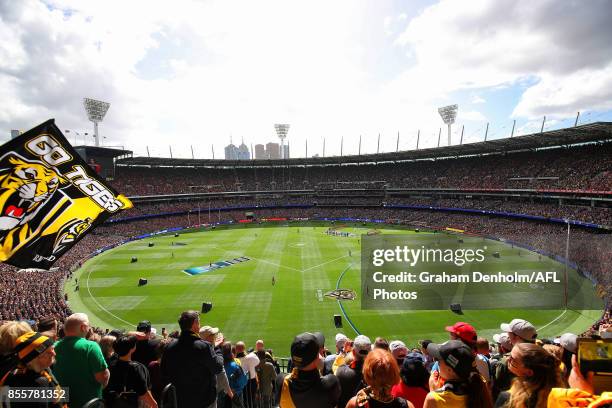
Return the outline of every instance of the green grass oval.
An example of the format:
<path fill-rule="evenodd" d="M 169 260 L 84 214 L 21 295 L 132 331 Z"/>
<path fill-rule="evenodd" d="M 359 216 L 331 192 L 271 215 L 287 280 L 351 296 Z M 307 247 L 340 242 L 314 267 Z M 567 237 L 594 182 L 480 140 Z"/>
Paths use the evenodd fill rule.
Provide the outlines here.
<path fill-rule="evenodd" d="M 336 329 L 333 324 L 333 314 L 341 314 L 339 303 L 322 295 L 335 288 L 341 273 L 346 270 L 340 286 L 360 291 L 360 235 L 374 227 L 361 224 L 344 224 L 343 230 L 355 236 L 339 237 L 325 235 L 329 222 L 284 225 L 240 225 L 209 230 L 182 231 L 179 237 L 169 234 L 127 243 L 90 259 L 74 274 L 79 280 L 80 290 L 75 292 L 74 278 L 66 283 L 71 309 L 88 313 L 93 324 L 101 327 L 134 329 L 139 320 L 150 320 L 160 333 L 162 326 L 170 331 L 176 329 L 179 312 L 190 309 L 200 310 L 203 301 L 212 301 L 214 309 L 201 317 L 201 324 L 220 327 L 226 338 L 233 341 L 244 340 L 249 346 L 261 338 L 280 355 L 287 355 L 293 335 L 306 331 L 322 331 L 329 340 L 326 345 L 333 350 L 333 336 L 340 331 L 353 338 L 355 332 L 344 317 L 344 329 Z M 528 309 L 464 311 L 464 315 L 459 316 L 449 311 L 361 311 L 359 300 L 343 302 L 346 314 L 360 332 L 371 337 L 382 336 L 388 339 L 399 339 L 416 346 L 417 340 L 428 338 L 436 341 L 448 338 L 443 326 L 466 320 L 477 328 L 480 336 L 491 338 L 492 334 L 499 332 L 499 324 L 517 317 L 528 319 L 540 329 L 540 337 L 559 335 L 566 331 L 583 332 L 600 316 L 603 305 L 595 296 L 592 284 L 572 270 L 571 277 L 579 281 L 580 295 L 588 307 L 580 310 L 538 310 Z M 236 258 L 246 255 L 250 260 L 191 277 L 184 269 Z M 420 240 L 438 239 L 432 234 L 376 225 L 382 234 L 412 234 Z M 529 263 L 535 255 L 527 251 L 522 269 L 529 269 Z M 489 241 L 501 251 L 510 251 L 510 245 Z M 137 282 L 140 277 L 148 279 L 148 285 L 138 287 Z M 555 261 L 544 258 L 552 267 L 563 268 Z M 138 262 L 130 263 L 131 257 L 138 257 Z"/>

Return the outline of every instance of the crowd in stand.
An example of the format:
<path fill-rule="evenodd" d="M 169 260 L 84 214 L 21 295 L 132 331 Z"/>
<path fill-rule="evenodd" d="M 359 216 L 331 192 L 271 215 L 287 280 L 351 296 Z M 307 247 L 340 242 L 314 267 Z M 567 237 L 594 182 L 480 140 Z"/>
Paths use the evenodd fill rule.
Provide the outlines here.
<path fill-rule="evenodd" d="M 500 189 L 545 189 L 558 190 L 609 191 L 612 183 L 612 144 L 600 145 L 464 158 L 454 158 L 411 162 L 329 166 L 300 166 L 236 168 L 142 168 L 118 167 L 113 185 L 119 191 L 129 196 L 224 191 L 248 191 L 301 189 L 332 190 L 355 188 L 368 190 L 386 187 L 409 188 Z"/>
<path fill-rule="evenodd" d="M 63 281 L 64 275 L 62 271 L 25 272 L 18 272 L 14 270 L 2 270 L 0 274 L 0 320 L 35 320 L 44 316 L 50 316 L 61 320 L 70 313 L 69 309 L 63 296 Z"/>
<path fill-rule="evenodd" d="M 320 207 L 335 206 L 368 206 L 403 205 L 449 208 L 474 209 L 539 216 L 547 218 L 566 219 L 607 226 L 612 226 L 612 208 L 604 207 L 592 207 L 572 205 L 560 205 L 558 203 L 544 202 L 512 201 L 477 199 L 448 199 L 397 197 L 325 197 L 303 196 L 283 196 L 266 198 L 247 196 L 239 198 L 215 198 L 208 200 L 154 202 L 150 203 L 140 203 L 133 208 L 116 215 L 114 219 L 152 214 L 190 211 L 195 217 L 199 213 L 201 217 L 208 218 L 209 208 L 214 216 L 219 208 L 238 207 L 246 207 L 253 208 L 271 206 L 316 206 Z"/>
<path fill-rule="evenodd" d="M 197 311 L 184 311 L 178 319 L 180 332 L 156 334 L 149 321 L 141 321 L 134 331 L 115 330 L 102 332 L 91 327 L 87 314 L 73 313 L 61 324 L 51 317 L 31 323 L 11 321 L 0 324 L 0 384 L 12 387 L 32 387 L 54 391 L 69 390 L 69 401 L 60 401 L 57 394 L 45 402 L 30 403 L 27 407 L 80 408 L 94 400 L 106 407 L 165 407 L 328 408 L 340 407 L 441 408 L 603 407 L 612 403 L 612 393 L 607 388 L 597 389 L 591 374 L 579 370 L 576 356 L 580 338 L 573 333 L 565 333 L 553 339 L 540 339 L 536 329 L 530 322 L 518 318 L 500 325 L 500 332 L 489 340 L 478 336 L 475 326 L 462 321 L 445 328 L 450 339 L 440 345 L 426 339 L 419 342 L 419 347 L 410 349 L 402 340 L 377 338 L 373 343 L 368 336 L 361 334 L 352 339 L 339 332 L 331 343 L 319 332 L 298 334 L 291 343 L 289 364 L 283 373 L 272 351 L 259 339 L 251 349 L 242 342 L 225 339 L 219 328 L 203 325 Z M 597 333 L 605 338 L 612 337 L 611 326 Z"/>

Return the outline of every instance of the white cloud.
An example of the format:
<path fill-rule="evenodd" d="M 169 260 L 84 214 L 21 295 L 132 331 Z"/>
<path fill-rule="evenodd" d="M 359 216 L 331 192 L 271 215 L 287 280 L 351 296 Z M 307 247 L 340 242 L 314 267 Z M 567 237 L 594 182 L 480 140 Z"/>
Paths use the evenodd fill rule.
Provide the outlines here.
<path fill-rule="evenodd" d="M 211 143 L 215 143 L 219 152 L 231 133 L 257 143 L 275 138 L 273 123 L 285 120 L 293 124 L 290 139 L 340 134 L 343 130 L 357 136 L 359 125 L 350 126 L 368 110 L 369 92 L 362 66 L 363 52 L 357 39 L 364 6 L 352 1 L 330 3 L 322 1 L 299 5 L 280 1 L 227 3 L 181 1 L 169 11 L 164 2 L 111 2 L 54 2 L 51 10 L 38 1 L 27 1 L 1 5 L 0 55 L 7 56 L 0 77 L 2 99 L 12 101 L 10 110 L 4 113 L 0 128 L 4 132 L 13 127 L 26 128 L 53 116 L 63 128 L 88 129 L 81 106 L 84 95 L 110 101 L 112 105 L 100 129 L 117 143 L 128 144 L 142 154 L 146 145 L 176 144 L 177 155 L 189 151 L 189 144 L 196 144 L 196 151 L 209 153 Z M 143 80 L 136 67 L 152 53 L 161 54 L 159 36 L 169 37 L 196 50 L 183 58 L 152 59 L 146 70 L 169 69 L 173 75 Z M 72 9 L 71 16 L 65 17 L 63 9 Z"/>
<path fill-rule="evenodd" d="M 360 133 L 363 137 L 362 153 L 376 151 L 377 134 L 381 132 L 381 150 L 394 150 L 398 130 L 402 146 L 412 146 L 421 128 L 421 147 L 434 146 L 441 123 L 436 107 L 451 103 L 457 89 L 475 93 L 490 87 L 527 86 L 514 114 L 523 117 L 588 108 L 609 109 L 611 72 L 610 13 L 603 2 L 594 1 L 587 7 L 567 3 L 477 0 L 468 3 L 443 0 L 409 20 L 406 13 L 381 5 L 379 10 L 363 0 L 292 2 L 274 0 L 225 2 L 221 0 L 201 1 L 131 1 L 24 0 L 19 2 L 0 0 L 0 100 L 4 101 L 0 116 L 0 134 L 7 135 L 11 128 L 26 129 L 53 116 L 62 128 L 91 131 L 82 108 L 82 97 L 100 98 L 113 104 L 100 128 L 112 144 L 124 145 L 143 155 L 148 144 L 152 154 L 167 154 L 170 143 L 175 156 L 189 157 L 192 144 L 198 156 L 210 156 L 210 145 L 214 142 L 217 158 L 230 135 L 254 144 L 274 139 L 273 123 L 291 122 L 289 138 L 293 153 L 303 154 L 304 139 L 309 138 L 309 154 L 321 152 L 324 137 L 328 154 L 339 153 L 340 138 L 344 136 L 345 152 L 356 153 Z M 460 110 L 458 120 L 485 121 L 481 112 Z M 370 26 L 381 38 L 371 39 Z M 392 54 L 397 60 L 382 59 Z"/>
<path fill-rule="evenodd" d="M 552 114 L 561 117 L 571 115 L 575 115 L 577 111 L 594 110 L 607 110 L 612 109 L 612 62 L 607 66 L 601 69 L 584 69 L 567 75 L 551 74 L 542 75 L 541 80 L 536 84 L 526 90 L 518 104 L 514 109 L 513 116 L 534 118 Z"/>
<path fill-rule="evenodd" d="M 385 34 L 389 36 L 393 34 L 393 31 L 391 30 L 391 26 L 393 19 L 391 16 L 386 16 L 383 22 Z"/>
<path fill-rule="evenodd" d="M 588 8 L 578 2 L 559 2 L 547 0 L 537 2 L 508 0 L 475 0 L 468 3 L 449 0 L 444 0 L 424 10 L 422 14 L 410 21 L 405 31 L 396 40 L 398 44 L 408 48 L 416 57 L 418 64 L 404 73 L 395 85 L 404 89 L 431 89 L 433 95 L 447 95 L 458 90 L 473 89 L 513 85 L 535 78 L 541 80 L 525 92 L 515 114 L 529 117 L 540 114 L 542 110 L 550 114 L 561 115 L 576 111 L 578 107 L 595 108 L 609 108 L 610 94 L 608 85 L 612 79 L 612 72 L 609 68 L 612 61 L 612 26 L 608 23 L 612 15 L 612 8 L 606 0 L 590 2 Z M 590 84 L 581 84 L 585 80 L 592 80 Z"/>
<path fill-rule="evenodd" d="M 473 95 L 471 101 L 472 104 L 481 104 L 486 102 L 486 100 L 480 96 L 478 95 Z"/>
<path fill-rule="evenodd" d="M 483 122 L 487 120 L 485 116 L 480 112 L 476 111 L 459 111 L 458 114 L 457 119 L 460 121 L 483 121 Z"/>

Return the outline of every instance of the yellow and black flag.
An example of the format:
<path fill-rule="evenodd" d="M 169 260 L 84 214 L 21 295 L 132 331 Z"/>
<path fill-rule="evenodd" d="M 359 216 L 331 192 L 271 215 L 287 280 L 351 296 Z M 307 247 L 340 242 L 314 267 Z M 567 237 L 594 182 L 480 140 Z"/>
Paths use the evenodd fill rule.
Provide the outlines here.
<path fill-rule="evenodd" d="M 106 184 L 85 162 L 74 150 L 51 119 L 1 146 L 0 151 L 0 261 L 19 267 L 48 269 L 57 259 L 97 225 L 118 212 L 132 207 L 132 203 Z"/>

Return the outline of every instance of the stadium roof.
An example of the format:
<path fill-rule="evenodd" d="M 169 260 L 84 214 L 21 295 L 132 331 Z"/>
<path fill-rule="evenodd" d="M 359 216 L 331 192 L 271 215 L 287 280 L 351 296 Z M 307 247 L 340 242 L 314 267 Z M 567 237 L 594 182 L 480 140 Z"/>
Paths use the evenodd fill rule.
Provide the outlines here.
<path fill-rule="evenodd" d="M 132 157 L 117 160 L 118 166 L 170 167 L 256 167 L 297 166 L 313 166 L 368 163 L 376 163 L 453 158 L 465 156 L 481 155 L 559 147 L 565 147 L 587 143 L 603 143 L 612 142 L 612 122 L 599 122 L 574 127 L 520 136 L 459 145 L 388 153 L 308 158 L 261 160 L 224 160 L 167 158 L 149 157 Z"/>
<path fill-rule="evenodd" d="M 83 145 L 75 146 L 73 147 L 78 153 L 87 157 L 95 156 L 98 157 L 108 157 L 112 158 L 122 156 L 130 156 L 134 153 L 129 150 L 115 148 L 101 147 Z"/>

